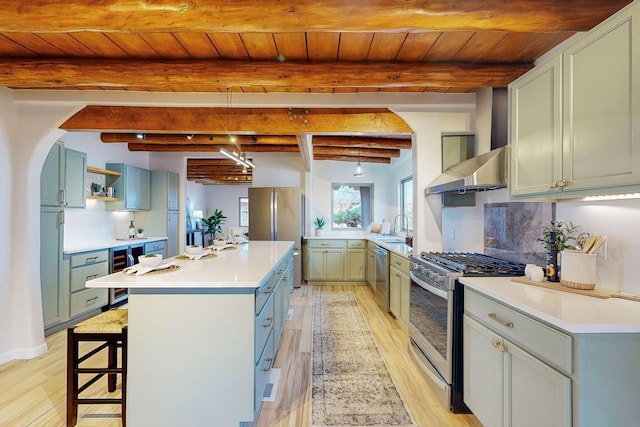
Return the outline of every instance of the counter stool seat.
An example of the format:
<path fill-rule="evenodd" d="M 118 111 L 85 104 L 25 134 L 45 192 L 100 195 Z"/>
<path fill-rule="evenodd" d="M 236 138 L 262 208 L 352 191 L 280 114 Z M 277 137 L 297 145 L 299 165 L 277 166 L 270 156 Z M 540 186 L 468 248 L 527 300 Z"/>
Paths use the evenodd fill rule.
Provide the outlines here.
<path fill-rule="evenodd" d="M 67 349 L 67 427 L 71 427 L 77 424 L 78 404 L 121 404 L 122 425 L 126 426 L 126 385 L 127 363 L 127 339 L 128 309 L 118 309 L 106 311 L 67 329 L 68 338 Z M 120 373 L 122 382 L 121 397 L 117 398 L 79 398 L 81 393 L 106 374 L 108 374 L 108 392 L 115 392 L 117 376 Z M 80 364 L 105 349 L 109 350 L 107 367 L 93 368 L 80 368 Z M 103 342 L 99 346 L 83 355 L 79 355 L 79 343 L 84 341 L 97 342 Z M 92 378 L 81 385 L 78 377 L 82 374 L 95 374 Z M 122 350 L 122 354 L 120 367 L 118 367 L 117 352 L 119 346 Z"/>

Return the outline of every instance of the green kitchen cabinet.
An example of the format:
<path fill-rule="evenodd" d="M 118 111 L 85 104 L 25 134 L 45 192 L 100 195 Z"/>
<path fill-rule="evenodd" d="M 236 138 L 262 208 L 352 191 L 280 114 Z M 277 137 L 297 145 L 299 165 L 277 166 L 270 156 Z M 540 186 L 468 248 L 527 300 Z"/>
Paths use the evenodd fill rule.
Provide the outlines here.
<path fill-rule="evenodd" d="M 348 240 L 347 244 L 345 272 L 345 280 L 350 281 L 364 282 L 366 279 L 366 245 L 367 241 L 363 239 L 359 239 L 357 240 Z"/>
<path fill-rule="evenodd" d="M 366 272 L 366 276 L 367 282 L 371 287 L 375 289 L 376 283 L 376 263 L 375 246 L 372 242 L 367 242 L 367 255 Z"/>
<path fill-rule="evenodd" d="M 64 169 L 65 162 L 64 145 L 60 142 L 56 142 L 50 150 L 42 168 L 40 184 L 40 206 L 50 206 L 59 207 L 63 205 L 64 201 L 64 184 L 65 180 Z"/>
<path fill-rule="evenodd" d="M 316 281 L 343 281 L 345 276 L 344 271 L 344 267 L 346 252 L 346 240 L 338 239 L 309 239 L 307 243 L 307 281 L 311 282 Z"/>
<path fill-rule="evenodd" d="M 130 211 L 149 210 L 151 206 L 150 173 L 149 170 L 126 164 L 118 163 L 107 163 L 105 169 L 119 172 L 122 176 L 113 176 L 107 175 L 105 179 L 105 186 L 114 188 L 114 196 L 122 200 L 106 202 L 105 210 L 126 210 Z"/>
<path fill-rule="evenodd" d="M 552 197 L 557 198 L 636 191 L 640 188 L 640 71 L 640 8 L 635 7 L 616 15 L 575 41 L 560 53 L 527 73 L 509 85 L 511 117 L 511 195 L 516 198 Z"/>
<path fill-rule="evenodd" d="M 86 281 L 101 277 L 109 274 L 109 250 L 100 250 L 77 253 L 69 256 L 65 256 L 65 260 L 69 265 L 69 285 L 70 303 L 69 313 L 71 318 L 77 317 L 89 313 L 97 313 L 100 309 L 108 304 L 108 289 L 104 288 L 87 288 L 85 285 Z"/>
<path fill-rule="evenodd" d="M 465 402 L 485 427 L 504 427 L 571 426 L 571 380 L 500 335 L 465 315 L 463 320 L 464 354 L 464 396 Z"/>
<path fill-rule="evenodd" d="M 178 192 L 179 175 L 173 172 L 158 170 L 154 170 L 150 172 L 151 182 L 150 186 L 151 192 L 151 208 L 144 218 L 140 225 L 144 228 L 146 234 L 150 236 L 156 236 L 167 237 L 166 246 L 167 257 L 177 256 L 180 252 L 178 232 L 179 227 Z"/>
<path fill-rule="evenodd" d="M 68 288 L 64 279 L 64 271 L 62 262 L 63 254 L 64 214 L 63 209 L 43 206 L 40 210 L 40 227 L 41 239 L 40 262 L 40 274 L 43 314 L 44 330 L 69 319 L 68 294 Z"/>
<path fill-rule="evenodd" d="M 41 173 L 41 189 L 40 206 L 47 206 L 69 208 L 85 208 L 85 188 L 84 190 L 87 157 L 86 153 L 66 148 L 64 146 L 62 142 L 56 142 L 50 150 L 43 166 Z"/>
<path fill-rule="evenodd" d="M 65 202 L 65 208 L 86 208 L 85 178 L 87 162 L 87 155 L 86 153 L 70 149 L 65 149 L 65 165 L 64 172 L 65 182 L 64 186 Z"/>
<path fill-rule="evenodd" d="M 389 285 L 390 311 L 396 318 L 403 328 L 408 329 L 409 321 L 409 302 L 410 290 L 409 267 L 409 259 L 393 253 L 390 254 Z"/>

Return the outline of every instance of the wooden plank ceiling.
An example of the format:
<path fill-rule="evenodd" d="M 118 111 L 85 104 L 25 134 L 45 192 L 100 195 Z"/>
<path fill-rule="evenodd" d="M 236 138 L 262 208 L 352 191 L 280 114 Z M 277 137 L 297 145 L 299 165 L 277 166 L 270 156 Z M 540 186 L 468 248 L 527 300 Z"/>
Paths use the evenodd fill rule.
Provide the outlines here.
<path fill-rule="evenodd" d="M 200 1 L 157 0 L 142 3 L 136 0 L 113 0 L 96 5 L 95 0 L 35 0 L 27 2 L 0 0 L 0 61 L 0 85 L 13 89 L 100 90 L 171 92 L 256 93 L 292 93 L 426 92 L 471 93 L 479 87 L 504 87 L 532 67 L 536 59 L 577 32 L 588 30 L 632 1 L 628 0 L 527 0 L 506 2 L 502 0 L 417 1 L 381 0 L 322 1 L 302 0 L 284 4 L 280 1 L 240 2 L 236 0 Z M 313 137 L 313 159 L 388 163 L 402 149 L 410 149 L 410 128 L 387 110 L 364 114 L 359 110 L 335 109 L 341 116 L 340 121 L 326 111 L 226 109 L 165 109 L 161 112 L 139 109 L 134 119 L 122 119 L 132 112 L 127 106 L 104 109 L 91 105 L 61 127 L 70 131 L 87 130 L 102 132 L 102 141 L 128 143 L 130 150 L 159 151 L 217 151 L 234 132 L 241 139 L 231 147 L 249 153 L 263 151 L 288 152 L 300 150 L 295 135 L 323 135 Z M 212 168 L 194 160 L 188 175 L 203 182 L 202 171 Z M 206 113 L 220 121 L 230 119 L 230 126 L 217 126 L 199 119 Z M 239 182 L 248 175 L 241 171 L 226 175 Z M 157 117 L 170 117 L 172 126 L 159 126 Z M 210 182 L 224 182 L 222 176 L 212 176 Z M 145 133 L 145 140 L 135 139 L 135 133 Z"/>

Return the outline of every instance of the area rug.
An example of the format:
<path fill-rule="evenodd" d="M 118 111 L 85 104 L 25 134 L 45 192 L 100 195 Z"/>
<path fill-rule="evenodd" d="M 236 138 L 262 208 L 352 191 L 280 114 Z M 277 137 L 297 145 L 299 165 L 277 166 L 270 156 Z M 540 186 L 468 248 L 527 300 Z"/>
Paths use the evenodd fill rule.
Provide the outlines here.
<path fill-rule="evenodd" d="M 312 426 L 415 426 L 395 386 L 352 292 L 317 291 L 315 295 L 314 304 L 312 361 Z"/>

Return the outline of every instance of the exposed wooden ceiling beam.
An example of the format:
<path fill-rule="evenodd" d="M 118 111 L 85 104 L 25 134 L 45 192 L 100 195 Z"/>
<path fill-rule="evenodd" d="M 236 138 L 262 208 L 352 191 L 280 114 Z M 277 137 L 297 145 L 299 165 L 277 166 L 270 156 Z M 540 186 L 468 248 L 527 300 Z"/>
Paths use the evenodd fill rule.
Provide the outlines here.
<path fill-rule="evenodd" d="M 277 0 L 263 0 L 259 6 L 234 0 L 200 1 L 169 0 L 145 3 L 143 8 L 139 0 L 113 0 L 99 5 L 90 0 L 58 1 L 33 0 L 26 2 L 2 0 L 0 6 L 3 17 L 0 21 L 0 32 L 62 32 L 85 31 L 124 32 L 135 30 L 139 32 L 220 31 L 234 32 L 281 31 L 291 32 L 323 30 L 327 31 L 424 30 L 449 30 L 574 31 L 587 30 L 631 0 L 523 0 L 506 2 L 502 0 L 456 0 L 453 13 L 451 0 L 437 0 L 426 2 L 422 0 L 385 0 L 373 2 L 369 0 L 352 0 L 348 2 L 333 0 L 320 2 L 313 0 L 299 0 L 290 5 Z"/>
<path fill-rule="evenodd" d="M 230 151 L 237 151 L 238 147 L 231 145 L 225 145 L 185 144 L 144 144 L 130 143 L 128 146 L 129 151 L 142 151 L 165 152 L 219 152 L 222 147 Z M 298 146 L 286 145 L 274 145 L 270 144 L 260 145 L 255 145 L 249 144 L 247 145 L 240 145 L 240 149 L 243 153 L 260 152 L 295 153 L 299 150 Z"/>
<path fill-rule="evenodd" d="M 410 134 L 413 129 L 397 115 L 387 109 L 351 109 L 347 108 L 299 110 L 300 117 L 290 120 L 289 116 L 291 111 L 285 108 L 230 108 L 146 107 L 86 106 L 59 127 L 68 131 L 168 133 L 222 133 L 272 135 L 294 135 L 308 133 L 339 133 L 344 134 L 360 132 L 385 134 L 392 133 Z M 0 66 L 0 75 L 4 72 Z"/>
<path fill-rule="evenodd" d="M 316 154 L 314 153 L 313 157 L 315 161 L 316 160 L 329 160 L 349 162 L 353 162 L 355 163 L 359 161 L 363 163 L 390 163 L 391 159 L 388 157 L 368 157 L 348 156 L 341 156 L 322 154 Z"/>
<path fill-rule="evenodd" d="M 145 87 L 152 90 L 166 90 L 166 87 L 179 85 L 201 88 L 204 92 L 226 87 L 245 87 L 330 88 L 392 88 L 421 86 L 426 87 L 504 87 L 532 68 L 532 64 L 411 63 L 383 62 L 297 62 L 210 60 L 195 60 L 79 59 L 14 59 L 4 58 L 0 70 L 0 85 L 16 88 L 23 87 L 44 89 L 64 86 L 77 87 L 94 87 L 107 86 L 113 89 Z"/>
<path fill-rule="evenodd" d="M 229 134 L 145 134 L 143 139 L 138 138 L 135 133 L 102 133 L 100 137 L 102 142 L 107 143 L 132 143 L 155 144 L 192 144 L 215 145 L 229 145 Z M 297 145 L 297 140 L 295 136 L 285 135 L 281 136 L 273 135 L 234 135 L 236 143 L 250 145 L 254 144 L 259 145 Z M 190 139 L 190 135 L 193 135 Z"/>
<path fill-rule="evenodd" d="M 385 148 L 408 149 L 412 149 L 412 142 L 410 137 L 404 138 L 392 137 L 394 138 L 366 137 L 334 136 L 313 136 L 312 141 L 313 148 L 322 146 L 327 147 L 344 147 L 367 148 Z"/>
<path fill-rule="evenodd" d="M 238 164 L 234 161 L 225 157 L 226 158 L 199 158 L 187 159 L 187 168 L 194 167 L 202 167 L 206 166 L 217 167 L 234 166 Z"/>
<path fill-rule="evenodd" d="M 313 151 L 314 157 L 318 154 L 322 154 L 340 156 L 383 157 L 387 157 L 391 158 L 400 156 L 400 149 L 366 148 L 336 147 L 313 146 Z"/>

